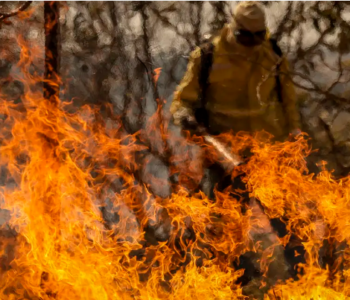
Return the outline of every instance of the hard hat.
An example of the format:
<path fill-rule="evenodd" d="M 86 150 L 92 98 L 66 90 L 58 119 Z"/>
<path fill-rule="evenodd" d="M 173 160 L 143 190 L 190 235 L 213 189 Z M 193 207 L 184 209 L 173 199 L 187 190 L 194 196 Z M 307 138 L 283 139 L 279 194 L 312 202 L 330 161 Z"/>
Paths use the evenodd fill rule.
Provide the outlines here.
<path fill-rule="evenodd" d="M 262 5 L 255 1 L 243 1 L 238 4 L 235 8 L 233 12 L 233 22 L 234 28 L 239 29 L 244 29 L 252 32 L 256 32 L 266 30 L 266 20 L 265 13 L 264 9 Z"/>

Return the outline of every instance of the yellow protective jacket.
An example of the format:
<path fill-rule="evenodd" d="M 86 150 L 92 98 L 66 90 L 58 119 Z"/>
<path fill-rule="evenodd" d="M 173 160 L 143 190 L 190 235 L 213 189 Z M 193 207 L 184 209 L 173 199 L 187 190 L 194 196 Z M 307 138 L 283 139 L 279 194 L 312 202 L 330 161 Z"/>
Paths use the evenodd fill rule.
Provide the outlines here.
<path fill-rule="evenodd" d="M 266 40 L 257 52 L 248 60 L 244 55 L 240 55 L 226 40 L 228 27 L 226 25 L 220 35 L 213 39 L 214 48 L 212 68 L 209 77 L 209 85 L 206 93 L 207 97 L 207 103 L 206 107 L 209 114 L 209 121 L 212 131 L 223 132 L 231 129 L 236 132 L 241 131 L 253 132 L 264 130 L 274 135 L 277 140 L 284 140 L 292 130 L 300 128 L 299 121 L 299 114 L 296 106 L 294 85 L 285 74 L 288 72 L 288 64 L 287 60 L 276 55 L 271 46 L 270 42 Z M 174 118 L 174 123 L 179 124 L 181 116 L 185 111 L 191 111 L 195 108 L 200 106 L 200 89 L 198 78 L 200 67 L 200 49 L 198 48 L 191 53 L 186 73 L 175 93 L 170 110 Z M 282 91 L 283 104 L 278 101 L 276 85 L 275 70 L 277 62 L 280 62 L 280 79 Z"/>

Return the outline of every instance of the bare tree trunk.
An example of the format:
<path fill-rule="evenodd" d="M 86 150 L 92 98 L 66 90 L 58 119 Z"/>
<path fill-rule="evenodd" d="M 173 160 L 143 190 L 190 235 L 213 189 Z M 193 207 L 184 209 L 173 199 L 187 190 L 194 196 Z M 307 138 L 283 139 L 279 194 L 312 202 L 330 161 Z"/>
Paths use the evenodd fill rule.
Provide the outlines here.
<path fill-rule="evenodd" d="M 49 117 L 55 120 L 56 117 L 55 112 L 55 108 L 59 102 L 59 24 L 59 2 L 51 1 L 44 1 L 44 13 L 45 47 L 45 58 L 44 87 L 44 98 L 50 102 L 54 107 L 49 110 L 53 113 Z M 57 253 L 59 254 L 61 250 L 61 234 L 60 230 L 61 214 L 61 206 L 59 203 L 59 207 L 53 212 L 48 209 L 52 222 L 58 230 L 57 233 L 57 242 L 55 246 Z M 46 272 L 42 272 L 40 287 L 44 290 L 46 290 L 46 294 L 55 297 L 55 295 L 52 295 L 47 286 L 47 282 L 49 281 L 49 274 Z M 56 147 L 56 141 L 49 139 L 51 146 Z"/>
<path fill-rule="evenodd" d="M 59 34 L 60 36 L 59 27 L 59 2 L 53 1 L 45 1 L 44 4 L 45 31 L 45 63 L 44 86 L 44 95 L 45 99 L 56 102 L 58 101 L 59 91 L 59 83 L 58 79 L 59 67 Z"/>

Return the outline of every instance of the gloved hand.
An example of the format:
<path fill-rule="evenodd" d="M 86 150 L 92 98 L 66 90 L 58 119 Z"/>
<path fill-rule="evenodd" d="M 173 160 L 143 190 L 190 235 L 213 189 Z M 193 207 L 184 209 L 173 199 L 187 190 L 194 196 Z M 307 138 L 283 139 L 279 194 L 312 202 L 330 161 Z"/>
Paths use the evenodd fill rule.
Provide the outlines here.
<path fill-rule="evenodd" d="M 181 120 L 181 124 L 183 127 L 183 129 L 192 131 L 196 130 L 199 126 L 199 125 L 194 116 L 192 115 L 187 115 Z"/>
<path fill-rule="evenodd" d="M 176 125 L 180 125 L 184 128 L 182 129 L 189 130 L 194 129 L 199 126 L 195 118 L 192 110 L 182 107 L 184 108 L 179 109 L 173 116 L 175 126 Z"/>

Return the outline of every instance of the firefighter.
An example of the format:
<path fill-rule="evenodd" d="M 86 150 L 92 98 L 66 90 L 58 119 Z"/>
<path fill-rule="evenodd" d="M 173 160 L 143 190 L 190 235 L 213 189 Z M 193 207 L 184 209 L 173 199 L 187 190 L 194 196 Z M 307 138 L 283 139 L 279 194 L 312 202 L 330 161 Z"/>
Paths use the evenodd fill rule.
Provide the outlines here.
<path fill-rule="evenodd" d="M 205 108 L 208 112 L 209 128 L 212 133 L 220 133 L 228 130 L 253 132 L 264 130 L 271 133 L 278 140 L 282 140 L 287 137 L 289 133 L 299 133 L 299 115 L 296 107 L 294 86 L 288 77 L 288 63 L 285 57 L 281 57 L 273 50 L 273 46 L 269 40 L 266 25 L 264 9 L 257 2 L 241 2 L 235 9 L 231 23 L 225 25 L 220 34 L 213 38 L 212 62 L 206 90 Z M 201 106 L 201 88 L 200 84 L 201 60 L 201 51 L 199 47 L 191 53 L 186 73 L 176 91 L 170 110 L 173 116 L 174 123 L 179 125 L 186 121 L 192 122 L 197 108 Z M 279 67 L 279 87 L 276 86 L 276 66 Z"/>
<path fill-rule="evenodd" d="M 299 114 L 296 106 L 295 91 L 288 74 L 289 69 L 287 60 L 283 55 L 275 42 L 269 37 L 264 9 L 259 3 L 248 1 L 239 3 L 233 12 L 233 17 L 231 23 L 225 25 L 219 34 L 211 39 L 209 46 L 197 48 L 191 53 L 186 73 L 176 90 L 170 110 L 175 124 L 190 128 L 200 123 L 206 126 L 208 131 L 212 134 L 219 134 L 231 130 L 235 132 L 243 131 L 252 133 L 263 130 L 272 134 L 275 140 L 282 141 L 289 137 L 294 136 L 300 133 L 300 125 Z M 205 193 L 211 198 L 213 198 L 214 183 L 227 181 L 223 170 L 219 166 L 215 165 L 210 167 L 208 177 L 212 184 L 202 184 Z M 242 183 L 238 181 L 238 185 Z"/>
<path fill-rule="evenodd" d="M 211 134 L 219 134 L 229 130 L 236 132 L 243 131 L 252 133 L 263 130 L 272 134 L 275 140 L 283 141 L 288 137 L 293 137 L 300 133 L 300 119 L 296 104 L 294 85 L 288 75 L 289 71 L 288 62 L 274 40 L 269 37 L 264 9 L 259 3 L 251 1 L 238 3 L 234 11 L 231 23 L 225 25 L 219 34 L 212 39 L 209 48 L 199 47 L 191 53 L 186 73 L 176 90 L 170 109 L 175 124 L 190 128 L 196 127 L 198 122 L 203 124 Z M 209 198 L 213 198 L 213 183 L 218 183 L 219 188 L 224 188 L 230 180 L 225 177 L 222 169 L 216 165 L 211 165 L 204 177 L 201 186 L 203 191 Z M 236 184 L 240 185 L 239 179 Z"/>

